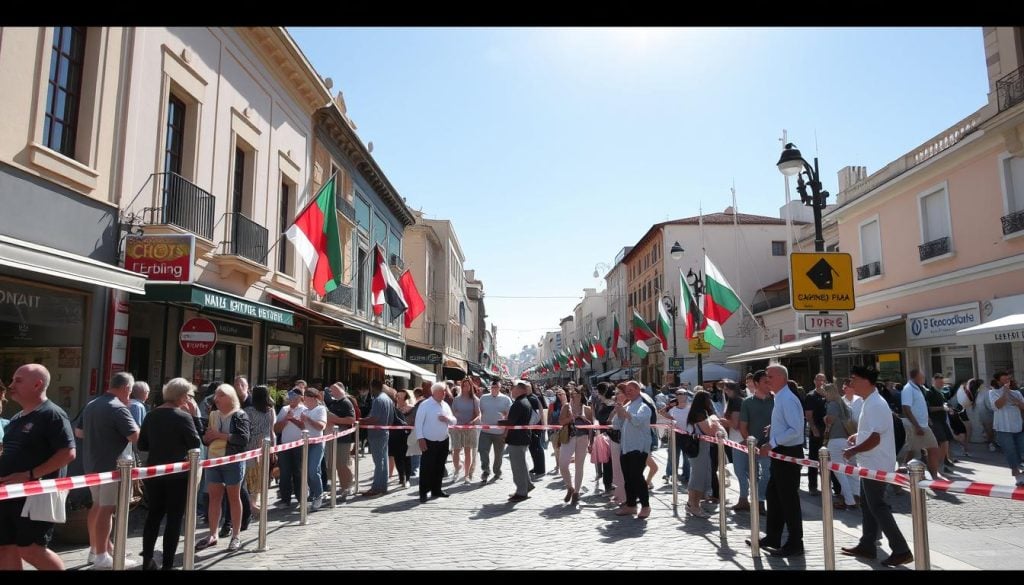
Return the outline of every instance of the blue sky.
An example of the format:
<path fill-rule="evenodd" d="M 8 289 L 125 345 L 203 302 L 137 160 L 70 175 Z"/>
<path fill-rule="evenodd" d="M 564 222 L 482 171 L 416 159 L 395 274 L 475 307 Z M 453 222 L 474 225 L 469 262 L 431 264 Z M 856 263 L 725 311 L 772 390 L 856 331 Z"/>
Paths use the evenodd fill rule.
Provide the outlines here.
<path fill-rule="evenodd" d="M 483 280 L 489 321 L 498 324 L 499 351 L 506 355 L 534 342 L 572 310 L 585 287 L 604 287 L 592 274 L 598 262 L 611 263 L 618 250 L 640 238 L 654 222 L 722 210 L 730 204 L 730 186 L 735 183 L 739 211 L 777 217 L 785 196 L 782 176 L 776 168 L 783 128 L 808 159 L 818 154 L 825 188 L 837 193 L 836 171 L 846 165 L 863 165 L 874 172 L 983 106 L 988 92 L 981 27 L 929 29 L 710 29 L 288 28 L 321 76 L 333 78 L 364 141 L 374 142 L 374 157 L 408 204 L 432 217 L 452 219 L 470 268 Z"/>

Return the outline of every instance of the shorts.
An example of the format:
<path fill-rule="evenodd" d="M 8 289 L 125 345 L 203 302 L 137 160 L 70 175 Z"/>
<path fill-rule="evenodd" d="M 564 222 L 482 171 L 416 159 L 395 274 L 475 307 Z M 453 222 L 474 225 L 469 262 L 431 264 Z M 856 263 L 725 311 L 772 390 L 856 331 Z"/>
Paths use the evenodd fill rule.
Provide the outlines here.
<path fill-rule="evenodd" d="M 115 482 L 94 486 L 90 486 L 90 490 L 93 502 L 101 506 L 115 507 L 117 503 L 120 482 Z"/>
<path fill-rule="evenodd" d="M 938 445 L 935 435 L 928 426 L 923 427 L 924 435 L 917 435 L 915 429 L 908 419 L 902 419 L 906 435 L 904 450 L 908 450 L 912 453 L 919 451 L 937 447 Z"/>
<path fill-rule="evenodd" d="M 241 484 L 244 471 L 245 462 L 234 462 L 218 466 L 207 468 L 205 471 L 207 484 L 214 483 L 222 484 L 226 486 L 232 486 Z"/>
<path fill-rule="evenodd" d="M 476 449 L 478 446 L 478 431 L 475 429 L 453 429 L 450 431 L 451 439 L 451 450 L 454 451 L 464 448 L 469 448 Z"/>
<path fill-rule="evenodd" d="M 952 434 L 945 420 L 940 422 L 936 420 L 934 421 L 930 421 L 930 427 L 938 443 L 946 442 L 952 439 Z M 944 414 L 944 419 L 946 418 Z"/>
<path fill-rule="evenodd" d="M 49 544 L 53 533 L 53 523 L 33 520 L 26 517 L 20 517 L 26 501 L 25 497 L 6 500 L 0 501 L 0 546 L 15 545 L 21 547 L 27 547 L 34 544 L 45 547 Z"/>

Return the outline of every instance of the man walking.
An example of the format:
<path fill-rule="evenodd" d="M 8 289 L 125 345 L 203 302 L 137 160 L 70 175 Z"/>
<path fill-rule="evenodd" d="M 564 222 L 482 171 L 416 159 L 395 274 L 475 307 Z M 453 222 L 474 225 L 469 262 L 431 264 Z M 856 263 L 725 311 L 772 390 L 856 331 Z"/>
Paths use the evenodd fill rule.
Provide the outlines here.
<path fill-rule="evenodd" d="M 76 458 L 75 440 L 67 415 L 61 408 L 48 399 L 46 394 L 51 375 L 43 365 L 29 364 L 17 368 L 7 392 L 23 409 L 13 416 L 5 431 L 0 459 L 0 485 L 21 483 L 42 479 L 53 479 L 64 475 L 64 467 Z M 52 537 L 53 522 L 21 516 L 27 498 L 21 497 L 0 501 L 0 570 L 22 570 L 22 560 L 40 570 L 64 570 L 64 565 L 60 557 L 46 547 Z"/>
<path fill-rule="evenodd" d="M 491 472 L 490 457 L 492 449 L 495 459 L 493 466 L 494 478 L 496 482 L 501 476 L 501 468 L 506 438 L 505 431 L 501 429 L 484 429 L 480 431 L 479 442 L 479 450 L 481 466 L 481 481 L 486 483 Z M 490 385 L 490 393 L 479 399 L 479 406 L 481 417 L 481 425 L 497 425 L 500 420 L 507 418 L 513 403 L 511 398 L 500 392 L 500 384 L 497 380 Z"/>
<path fill-rule="evenodd" d="M 653 408 L 641 397 L 642 387 L 638 381 L 631 380 L 618 386 L 619 390 L 625 393 L 627 400 L 626 405 L 616 404 L 615 414 L 624 420 L 621 432 L 621 452 L 620 458 L 627 499 L 625 505 L 616 511 L 616 515 L 623 516 L 635 514 L 638 500 L 641 506 L 638 518 L 644 519 L 650 515 L 649 492 L 647 483 L 644 477 L 644 472 L 651 447 L 650 425 Z"/>
<path fill-rule="evenodd" d="M 533 465 L 530 473 L 535 476 L 543 476 L 546 471 L 546 465 L 544 449 L 542 446 L 541 434 L 549 432 L 546 430 L 531 430 L 529 449 Z M 531 407 L 531 417 L 529 423 L 531 425 L 547 425 L 547 403 L 541 393 L 530 390 L 526 395 Z"/>
<path fill-rule="evenodd" d="M 428 493 L 434 498 L 440 497 L 447 498 L 448 494 L 442 491 L 441 487 L 443 470 L 449 453 L 449 427 L 455 424 L 456 420 L 449 406 L 444 400 L 447 387 L 442 381 L 431 386 L 431 398 L 419 402 L 416 414 L 414 431 L 422 453 L 419 489 L 420 503 L 426 503 Z"/>
<path fill-rule="evenodd" d="M 906 444 L 904 448 L 902 462 L 918 456 L 919 452 L 925 451 L 928 469 L 934 481 L 947 479 L 938 474 L 942 457 L 936 437 L 929 425 L 928 408 L 924 385 L 925 373 L 917 368 L 910 371 L 910 378 L 900 394 L 902 420 L 906 436 Z"/>
<path fill-rule="evenodd" d="M 531 430 L 509 429 L 507 433 L 506 440 L 508 447 L 514 482 L 516 489 L 509 497 L 509 501 L 515 503 L 529 498 L 528 492 L 534 488 L 527 469 L 526 456 L 531 439 Z M 533 412 L 527 397 L 531 392 L 529 383 L 521 380 L 513 386 L 511 393 L 514 400 L 508 411 L 508 417 L 500 423 L 504 426 L 519 426 L 528 425 Z M 485 462 L 484 467 L 485 473 L 487 468 Z"/>
<path fill-rule="evenodd" d="M 371 489 L 359 495 L 367 497 L 382 495 L 387 493 L 388 471 L 388 444 L 389 432 L 385 429 L 369 429 L 368 438 L 371 456 L 374 463 L 374 471 Z M 370 394 L 372 398 L 369 415 L 360 421 L 360 425 L 390 425 L 394 415 L 394 403 L 383 390 L 383 384 L 378 380 L 373 380 L 370 385 Z"/>
<path fill-rule="evenodd" d="M 855 456 L 859 466 L 875 470 L 892 471 L 896 469 L 896 456 L 893 432 L 893 419 L 887 403 L 874 388 L 878 373 L 872 369 L 855 366 L 851 368 L 851 383 L 855 393 L 864 400 L 858 423 L 858 433 L 849 438 L 850 447 L 844 450 L 844 458 L 849 461 Z M 881 563 L 886 566 L 895 566 L 912 562 L 913 556 L 906 541 L 894 520 L 890 507 L 885 501 L 885 483 L 871 479 L 861 478 L 862 535 L 858 546 L 840 549 L 844 555 L 875 559 L 877 554 L 876 545 L 880 531 L 884 533 L 893 553 Z"/>
<path fill-rule="evenodd" d="M 106 393 L 87 404 L 79 420 L 80 428 L 77 434 L 83 439 L 84 462 L 84 472 L 88 474 L 115 471 L 120 457 L 132 457 L 131 444 L 137 442 L 140 429 L 132 417 L 127 405 L 134 380 L 132 374 L 121 372 L 115 374 Z M 90 554 L 95 569 L 111 569 L 113 565 L 111 534 L 113 516 L 117 502 L 118 482 L 90 487 L 93 503 L 88 515 L 90 542 Z M 125 568 L 139 565 L 134 559 L 125 559 Z"/>
<path fill-rule="evenodd" d="M 772 458 L 766 496 L 767 506 L 767 519 L 766 536 L 760 539 L 760 546 L 768 551 L 773 556 L 782 557 L 799 556 L 804 554 L 801 505 L 799 495 L 800 465 Z M 773 451 L 779 454 L 799 458 L 803 457 L 804 420 L 802 403 L 788 386 L 788 371 L 785 366 L 774 364 L 766 368 L 766 378 L 769 390 L 775 395 L 768 442 L 760 447 L 759 455 L 766 456 Z M 788 531 L 788 541 L 782 546 L 783 526 Z"/>

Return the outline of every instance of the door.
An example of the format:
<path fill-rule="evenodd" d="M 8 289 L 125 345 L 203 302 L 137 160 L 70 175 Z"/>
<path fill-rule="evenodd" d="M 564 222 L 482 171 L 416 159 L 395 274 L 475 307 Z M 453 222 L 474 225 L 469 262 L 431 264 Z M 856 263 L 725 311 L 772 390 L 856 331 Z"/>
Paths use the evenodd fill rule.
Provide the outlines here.
<path fill-rule="evenodd" d="M 151 373 L 149 367 L 149 357 L 150 339 L 147 337 L 130 337 L 129 350 L 126 367 L 128 372 L 132 374 L 137 380 L 146 381 L 150 381 Z M 152 379 L 153 385 L 159 384 L 160 379 Z"/>
<path fill-rule="evenodd" d="M 973 359 L 969 357 L 958 357 L 953 359 L 953 369 L 954 375 L 953 380 L 949 380 L 950 384 L 957 383 L 968 380 L 974 376 L 974 370 Z"/>
<path fill-rule="evenodd" d="M 213 349 L 199 360 L 196 368 L 199 372 L 202 384 L 208 384 L 214 382 L 232 384 L 235 367 L 236 349 L 234 344 L 218 343 Z"/>

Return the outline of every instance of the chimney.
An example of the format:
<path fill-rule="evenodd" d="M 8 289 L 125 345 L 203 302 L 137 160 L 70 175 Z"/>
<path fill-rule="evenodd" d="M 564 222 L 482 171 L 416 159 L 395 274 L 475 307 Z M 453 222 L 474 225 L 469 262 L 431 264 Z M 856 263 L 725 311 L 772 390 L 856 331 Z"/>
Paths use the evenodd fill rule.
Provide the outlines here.
<path fill-rule="evenodd" d="M 841 193 L 861 181 L 867 178 L 866 166 L 848 166 L 838 170 L 838 176 L 839 192 Z"/>
<path fill-rule="evenodd" d="M 732 206 L 728 206 L 724 211 L 723 213 L 726 215 L 734 215 L 734 209 Z"/>

